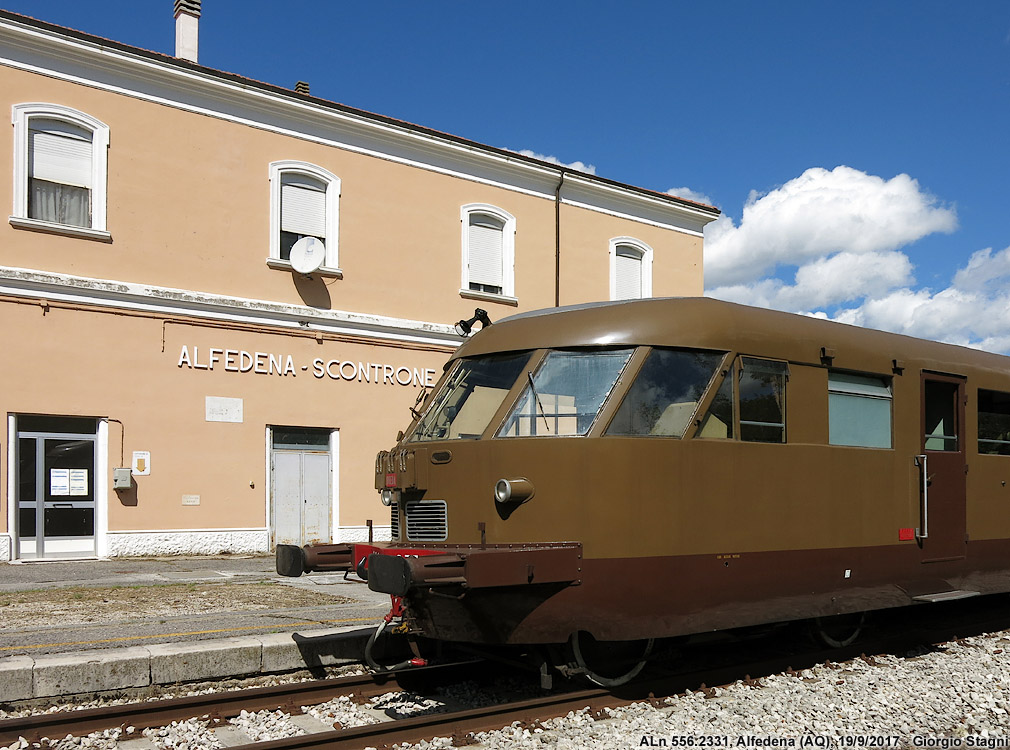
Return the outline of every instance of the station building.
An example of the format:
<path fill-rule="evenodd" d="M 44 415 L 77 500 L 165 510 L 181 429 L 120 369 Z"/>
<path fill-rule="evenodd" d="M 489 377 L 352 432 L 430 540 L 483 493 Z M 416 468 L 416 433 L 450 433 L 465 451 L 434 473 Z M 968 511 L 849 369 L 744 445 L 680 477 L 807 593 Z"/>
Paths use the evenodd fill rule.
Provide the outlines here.
<path fill-rule="evenodd" d="M 0 441 L 0 560 L 266 552 L 275 544 L 388 539 L 389 519 L 372 486 L 374 459 L 410 421 L 410 410 L 460 341 L 453 324 L 483 308 L 492 320 L 538 308 L 616 298 L 701 295 L 703 226 L 719 214 L 713 207 L 638 188 L 311 96 L 302 83 L 290 90 L 203 67 L 197 62 L 199 1 L 176 0 L 176 55 L 158 54 L 0 10 L 0 100 L 11 116 L 10 138 L 0 145 L 0 199 L 11 211 L 0 229 L 0 316 L 5 367 L 0 372 L 0 410 L 6 418 Z"/>

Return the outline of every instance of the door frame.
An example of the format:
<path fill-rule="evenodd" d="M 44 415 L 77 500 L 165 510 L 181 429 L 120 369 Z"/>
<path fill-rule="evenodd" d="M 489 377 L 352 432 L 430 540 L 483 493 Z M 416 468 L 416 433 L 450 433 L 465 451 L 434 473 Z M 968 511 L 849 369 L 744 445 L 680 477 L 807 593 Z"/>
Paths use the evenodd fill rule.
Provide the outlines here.
<path fill-rule="evenodd" d="M 920 374 L 919 455 L 926 456 L 926 468 L 919 466 L 920 490 L 920 524 L 928 516 L 927 537 L 919 539 L 922 563 L 939 562 L 963 559 L 966 555 L 967 460 L 966 411 L 966 376 L 922 370 Z M 955 386 L 953 415 L 956 425 L 957 451 L 926 449 L 926 382 L 944 383 Z M 922 488 L 925 484 L 929 501 L 927 506 L 923 501 Z M 940 484 L 932 480 L 939 472 L 943 472 Z M 925 470 L 925 482 L 921 481 Z"/>
<path fill-rule="evenodd" d="M 331 542 L 340 542 L 339 509 L 339 428 L 323 427 L 307 427 L 307 429 L 317 429 L 329 431 L 328 449 L 330 461 L 330 495 L 329 500 L 330 522 L 329 534 Z M 274 521 L 273 484 L 273 434 L 274 428 L 292 427 L 292 425 L 279 425 L 266 425 L 265 432 L 264 506 L 269 548 L 273 549 L 276 545 L 276 538 Z"/>
<path fill-rule="evenodd" d="M 100 479 L 104 473 L 102 420 L 96 419 L 96 429 L 94 433 L 52 432 L 41 430 L 22 430 L 17 427 L 17 415 L 9 415 L 10 432 L 8 514 L 8 531 L 11 541 L 11 559 L 46 560 L 92 558 L 98 555 L 104 515 L 101 511 L 104 485 Z M 22 504 L 19 492 L 21 475 L 20 460 L 20 442 L 22 438 L 35 440 L 36 452 L 41 439 L 43 456 L 45 443 L 49 440 L 86 440 L 92 444 L 90 486 L 92 497 L 92 535 L 68 538 L 82 542 L 90 538 L 92 547 L 88 550 L 47 554 L 45 530 L 45 462 L 40 466 L 36 460 L 35 470 L 36 498 L 40 495 L 38 482 L 40 475 L 42 479 L 41 502 L 36 499 L 36 518 L 35 553 L 29 557 L 22 555 L 18 516 Z M 41 527 L 43 535 L 37 534 Z"/>

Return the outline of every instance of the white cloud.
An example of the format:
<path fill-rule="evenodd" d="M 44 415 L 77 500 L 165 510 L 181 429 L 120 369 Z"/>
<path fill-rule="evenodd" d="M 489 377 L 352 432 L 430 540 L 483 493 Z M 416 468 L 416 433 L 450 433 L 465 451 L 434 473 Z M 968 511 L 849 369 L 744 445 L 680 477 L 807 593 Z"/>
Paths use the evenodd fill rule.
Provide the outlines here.
<path fill-rule="evenodd" d="M 966 265 L 958 271 L 951 285 L 935 293 L 927 289 L 897 288 L 883 295 L 866 298 L 859 306 L 839 311 L 834 317 L 839 321 L 1000 352 L 1010 352 L 1010 288 L 993 284 L 982 287 L 977 284 L 979 277 L 992 281 L 1008 276 L 1006 261 L 1010 254 L 1009 247 L 994 256 L 989 249 L 974 253 Z"/>
<path fill-rule="evenodd" d="M 528 149 L 524 149 L 516 151 L 521 155 L 536 159 L 568 168 L 593 175 L 596 175 L 596 166 L 579 161 L 567 163 L 562 161 L 556 157 L 551 155 L 543 155 Z"/>
<path fill-rule="evenodd" d="M 1007 287 L 1010 282 L 1010 248 L 1005 249 L 993 255 L 991 247 L 973 253 L 966 266 L 958 271 L 954 278 L 954 286 L 965 291 L 984 292 L 994 292 Z"/>
<path fill-rule="evenodd" d="M 705 262 L 709 296 L 993 351 L 1010 353 L 1010 247 L 995 252 L 992 247 L 974 252 L 946 286 L 938 290 L 915 287 L 912 249 L 905 247 L 932 232 L 952 232 L 958 223 L 954 209 L 940 204 L 906 174 L 887 180 L 846 167 L 831 170 L 813 169 L 764 196 L 750 195 L 739 226 L 725 216 L 707 227 Z"/>
<path fill-rule="evenodd" d="M 753 282 L 781 266 L 799 266 L 842 252 L 853 254 L 878 253 L 894 250 L 935 232 L 952 232 L 957 226 L 956 212 L 921 190 L 917 181 L 903 174 L 888 180 L 841 165 L 833 170 L 813 168 L 778 188 L 762 195 L 752 192 L 745 205 L 739 226 L 725 214 L 706 228 L 706 282 L 714 287 Z"/>
<path fill-rule="evenodd" d="M 670 188 L 665 192 L 672 196 L 689 200 L 711 206 L 715 205 L 714 201 L 706 194 L 694 190 L 688 187 Z"/>
<path fill-rule="evenodd" d="M 807 312 L 871 296 L 882 295 L 896 287 L 913 282 L 911 262 L 905 254 L 895 251 L 860 253 L 843 252 L 819 258 L 802 266 L 796 271 L 793 285 L 776 278 L 767 278 L 748 284 L 740 284 L 717 287 L 708 291 L 709 296 L 764 307 L 786 310 Z"/>

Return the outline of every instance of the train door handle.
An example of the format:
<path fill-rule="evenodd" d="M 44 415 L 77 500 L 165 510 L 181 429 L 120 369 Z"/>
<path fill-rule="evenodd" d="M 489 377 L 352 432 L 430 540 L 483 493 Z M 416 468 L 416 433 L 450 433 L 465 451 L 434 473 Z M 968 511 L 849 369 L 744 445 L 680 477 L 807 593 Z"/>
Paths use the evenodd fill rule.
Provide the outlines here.
<path fill-rule="evenodd" d="M 931 481 L 927 466 L 928 456 L 923 453 L 914 457 L 914 462 L 920 469 L 921 491 L 922 498 L 921 511 L 921 527 L 915 530 L 915 535 L 916 539 L 924 539 L 928 538 L 928 488 Z"/>

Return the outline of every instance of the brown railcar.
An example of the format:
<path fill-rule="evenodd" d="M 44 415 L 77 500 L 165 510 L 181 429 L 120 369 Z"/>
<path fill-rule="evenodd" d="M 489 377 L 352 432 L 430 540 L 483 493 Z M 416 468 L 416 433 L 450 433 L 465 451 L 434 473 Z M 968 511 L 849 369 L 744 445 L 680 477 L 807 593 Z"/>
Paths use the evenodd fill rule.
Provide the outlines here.
<path fill-rule="evenodd" d="M 976 350 L 708 299 L 659 299 L 573 307 L 513 316 L 481 331 L 460 346 L 421 412 L 391 451 L 378 454 L 375 486 L 391 504 L 394 542 L 278 550 L 280 572 L 367 566 L 369 587 L 401 597 L 410 630 L 437 639 L 495 644 L 562 643 L 581 631 L 603 641 L 657 638 L 1010 591 L 1010 359 Z"/>

